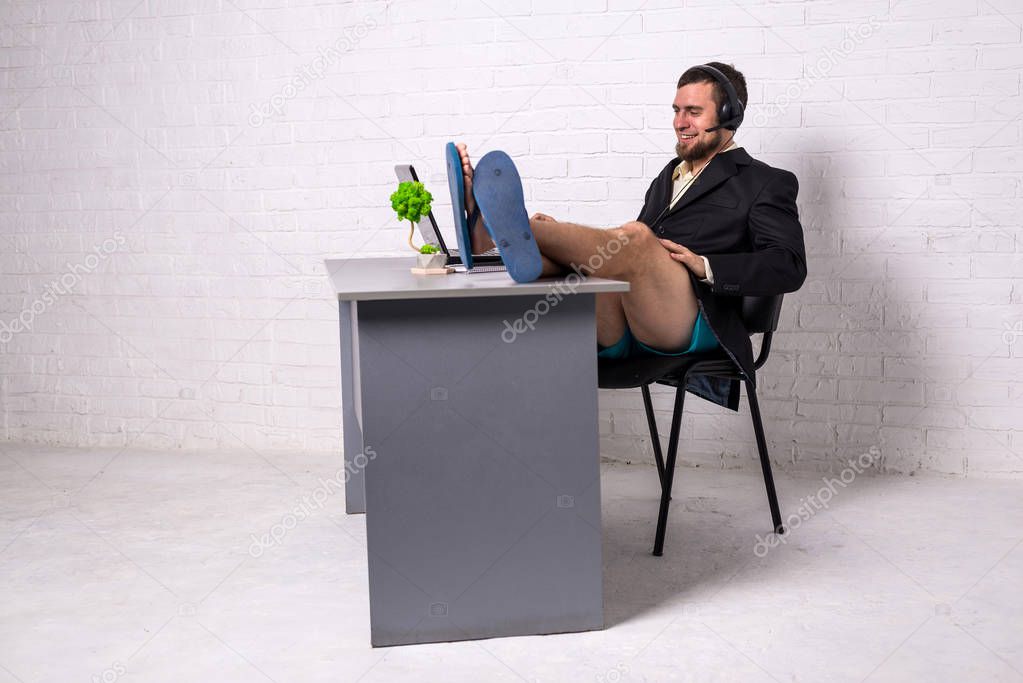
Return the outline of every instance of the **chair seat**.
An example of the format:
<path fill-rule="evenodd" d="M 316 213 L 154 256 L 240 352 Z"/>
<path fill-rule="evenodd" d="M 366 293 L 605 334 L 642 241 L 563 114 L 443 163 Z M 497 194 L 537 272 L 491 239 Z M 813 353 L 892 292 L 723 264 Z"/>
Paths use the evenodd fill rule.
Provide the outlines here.
<path fill-rule="evenodd" d="M 698 369 L 701 374 L 739 379 L 737 368 L 724 351 L 719 348 L 708 352 L 690 354 L 682 356 L 640 356 L 623 359 L 598 359 L 598 387 L 606 389 L 622 389 L 639 387 L 655 382 L 677 387 L 678 379 L 686 372 Z"/>

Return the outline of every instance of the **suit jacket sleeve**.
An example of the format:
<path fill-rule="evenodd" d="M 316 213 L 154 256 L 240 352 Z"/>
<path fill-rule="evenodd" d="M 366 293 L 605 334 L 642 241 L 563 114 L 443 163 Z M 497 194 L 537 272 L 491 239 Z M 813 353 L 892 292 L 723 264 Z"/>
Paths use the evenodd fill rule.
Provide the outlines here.
<path fill-rule="evenodd" d="M 778 170 L 775 176 L 767 182 L 754 200 L 749 213 L 748 226 L 753 252 L 707 255 L 714 274 L 712 291 L 717 294 L 741 296 L 764 296 L 796 291 L 802 286 L 806 276 L 806 260 L 803 233 L 796 204 L 798 181 L 792 172 Z"/>

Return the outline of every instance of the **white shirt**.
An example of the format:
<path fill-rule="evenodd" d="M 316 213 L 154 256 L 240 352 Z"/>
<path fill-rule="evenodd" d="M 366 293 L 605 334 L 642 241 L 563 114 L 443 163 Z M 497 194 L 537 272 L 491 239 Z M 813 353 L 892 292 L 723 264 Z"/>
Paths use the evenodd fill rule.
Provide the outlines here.
<path fill-rule="evenodd" d="M 692 172 L 691 166 L 688 161 L 682 161 L 675 169 L 672 176 L 673 181 L 672 194 L 672 198 L 669 204 L 669 210 L 673 207 L 682 196 L 691 184 L 694 176 Z M 706 256 L 701 256 L 705 265 L 706 277 L 700 281 L 709 284 L 713 284 L 713 275 L 709 261 Z M 730 151 L 741 148 L 732 140 L 729 145 L 721 153 Z"/>

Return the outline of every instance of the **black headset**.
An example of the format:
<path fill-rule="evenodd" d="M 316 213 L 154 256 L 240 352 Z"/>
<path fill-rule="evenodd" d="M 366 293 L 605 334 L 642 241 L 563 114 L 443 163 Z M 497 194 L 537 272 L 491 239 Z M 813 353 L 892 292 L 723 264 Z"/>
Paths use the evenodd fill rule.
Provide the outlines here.
<path fill-rule="evenodd" d="M 744 119 L 744 108 L 732 83 L 718 68 L 705 64 L 691 67 L 709 74 L 722 87 L 726 94 L 726 100 L 718 109 L 718 124 L 705 130 L 711 133 L 721 128 L 735 132 Z"/>

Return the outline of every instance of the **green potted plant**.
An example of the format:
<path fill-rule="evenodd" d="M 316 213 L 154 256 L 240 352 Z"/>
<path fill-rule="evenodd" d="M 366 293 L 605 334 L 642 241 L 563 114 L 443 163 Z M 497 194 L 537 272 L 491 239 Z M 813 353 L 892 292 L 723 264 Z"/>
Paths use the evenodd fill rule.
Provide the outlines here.
<path fill-rule="evenodd" d="M 432 195 L 421 182 L 406 181 L 400 183 L 397 189 L 390 197 L 391 205 L 400 220 L 407 220 L 411 223 L 408 238 L 409 247 L 418 253 L 418 267 L 422 269 L 444 269 L 446 261 L 446 257 L 435 244 L 426 244 L 417 248 L 412 241 L 415 231 L 415 224 L 431 211 Z"/>
<path fill-rule="evenodd" d="M 419 248 L 418 263 L 418 268 L 427 269 L 444 268 L 446 264 L 447 258 L 441 251 L 437 245 L 427 243 Z"/>

